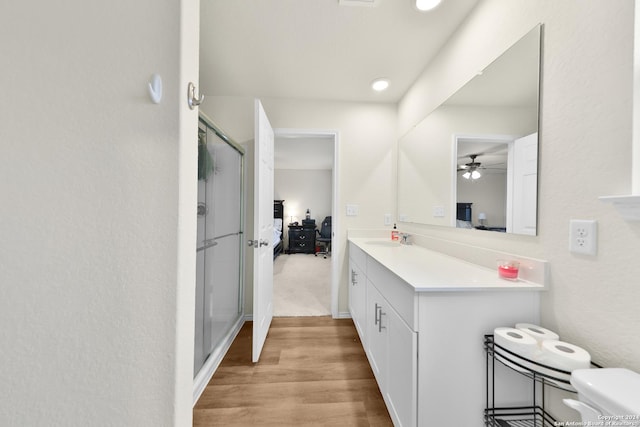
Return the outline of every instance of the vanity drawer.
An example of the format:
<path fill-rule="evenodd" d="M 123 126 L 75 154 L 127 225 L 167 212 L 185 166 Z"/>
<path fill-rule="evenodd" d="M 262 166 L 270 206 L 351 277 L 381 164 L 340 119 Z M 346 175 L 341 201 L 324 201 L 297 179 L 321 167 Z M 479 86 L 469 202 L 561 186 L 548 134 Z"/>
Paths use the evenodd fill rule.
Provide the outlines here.
<path fill-rule="evenodd" d="M 417 310 L 417 304 L 418 300 L 414 288 L 405 282 L 381 264 L 371 257 L 367 257 L 366 276 L 370 281 L 386 299 L 410 328 L 414 331 L 418 331 Z"/>

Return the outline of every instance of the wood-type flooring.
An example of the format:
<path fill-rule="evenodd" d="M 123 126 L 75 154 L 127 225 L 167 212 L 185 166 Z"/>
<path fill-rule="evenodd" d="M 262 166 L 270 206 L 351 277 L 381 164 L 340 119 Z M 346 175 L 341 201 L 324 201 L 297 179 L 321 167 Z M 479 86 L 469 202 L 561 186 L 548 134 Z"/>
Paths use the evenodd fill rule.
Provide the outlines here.
<path fill-rule="evenodd" d="M 194 408 L 194 427 L 213 426 L 393 426 L 356 331 L 351 319 L 333 319 L 329 317 L 295 317 L 291 318 L 274 318 L 259 362 L 255 365 L 251 361 L 252 322 L 245 324 Z"/>

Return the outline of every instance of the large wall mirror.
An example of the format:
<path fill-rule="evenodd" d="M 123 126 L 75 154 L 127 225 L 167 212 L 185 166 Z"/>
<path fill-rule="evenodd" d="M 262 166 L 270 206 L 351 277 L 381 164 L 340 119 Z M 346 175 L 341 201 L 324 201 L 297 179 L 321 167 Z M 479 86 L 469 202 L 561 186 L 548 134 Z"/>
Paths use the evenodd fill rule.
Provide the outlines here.
<path fill-rule="evenodd" d="M 537 233 L 538 122 L 541 38 L 541 25 L 538 25 L 471 80 L 400 139 L 398 157 L 398 218 L 400 222 L 406 222 L 532 235 Z"/>

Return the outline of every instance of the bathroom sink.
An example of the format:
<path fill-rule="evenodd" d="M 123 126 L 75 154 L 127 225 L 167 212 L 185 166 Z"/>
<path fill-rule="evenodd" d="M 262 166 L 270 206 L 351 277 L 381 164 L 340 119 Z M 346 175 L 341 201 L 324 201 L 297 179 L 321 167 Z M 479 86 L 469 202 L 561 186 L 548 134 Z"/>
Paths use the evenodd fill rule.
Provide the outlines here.
<path fill-rule="evenodd" d="M 400 245 L 399 241 L 390 241 L 378 240 L 375 240 L 371 241 L 367 241 L 366 244 L 370 245 L 388 247 L 399 247 Z"/>

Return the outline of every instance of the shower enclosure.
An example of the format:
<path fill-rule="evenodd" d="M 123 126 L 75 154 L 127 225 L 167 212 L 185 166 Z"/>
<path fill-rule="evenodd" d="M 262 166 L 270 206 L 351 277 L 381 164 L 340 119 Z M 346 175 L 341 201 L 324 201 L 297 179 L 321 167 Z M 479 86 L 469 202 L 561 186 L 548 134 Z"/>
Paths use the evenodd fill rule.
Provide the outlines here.
<path fill-rule="evenodd" d="M 201 115 L 199 120 L 198 143 L 198 164 L 197 257 L 194 372 L 195 396 L 199 395 L 198 388 L 204 388 L 243 322 L 243 253 L 243 172 L 244 150 L 221 131 L 205 116 Z"/>

